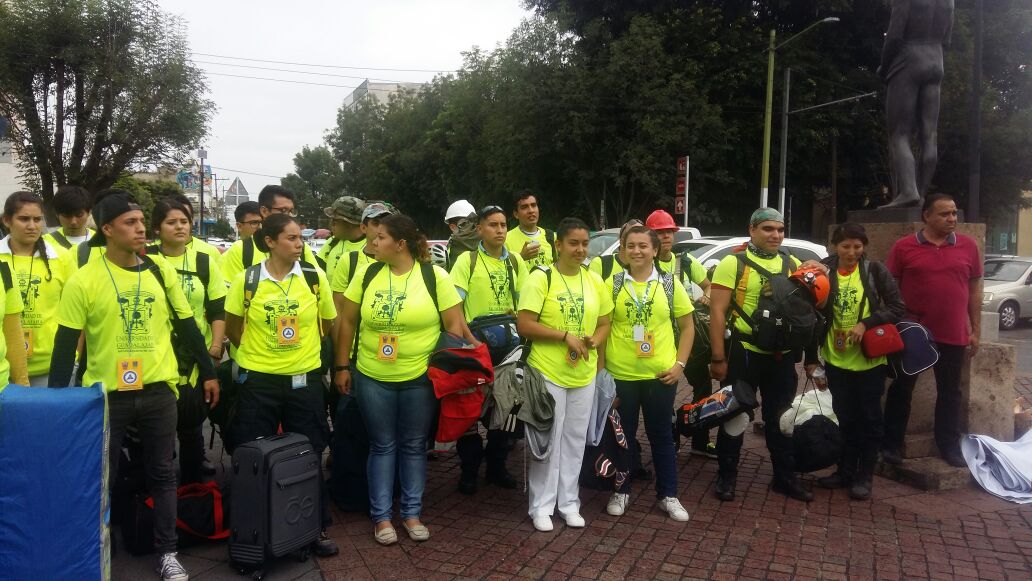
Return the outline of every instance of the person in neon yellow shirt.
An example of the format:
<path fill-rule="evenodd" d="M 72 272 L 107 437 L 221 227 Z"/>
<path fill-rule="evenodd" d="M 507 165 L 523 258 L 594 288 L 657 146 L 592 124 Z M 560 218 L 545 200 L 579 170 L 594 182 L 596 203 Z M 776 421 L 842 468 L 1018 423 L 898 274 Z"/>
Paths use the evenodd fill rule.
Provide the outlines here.
<path fill-rule="evenodd" d="M 311 265 L 301 261 L 304 245 L 300 226 L 294 218 L 283 213 L 267 217 L 253 238 L 259 250 L 269 257 L 236 275 L 226 296 L 226 333 L 235 348 L 234 356 L 239 368 L 237 410 L 229 432 L 232 447 L 258 438 L 275 435 L 280 424 L 287 431 L 307 436 L 319 458 L 327 445 L 328 426 L 326 420 L 321 349 L 322 338 L 330 329 L 336 315 L 325 274 Z M 332 522 L 328 494 L 321 494 L 322 533 L 312 546 L 313 552 L 324 557 L 337 554 L 338 546 L 324 531 Z"/>
<path fill-rule="evenodd" d="M 427 476 L 427 438 L 437 407 L 434 391 L 427 374 L 429 357 L 440 337 L 441 327 L 474 343 L 462 316 L 461 301 L 448 274 L 441 268 L 430 264 L 426 237 L 407 215 L 393 214 L 382 218 L 376 238 L 370 241 L 377 262 L 360 269 L 347 289 L 336 341 L 335 383 L 342 394 L 347 395 L 354 391 L 369 434 L 368 476 L 370 516 L 374 524 L 374 538 L 381 545 L 395 544 L 399 538 L 392 524 L 394 489 L 397 475 L 401 487 L 400 514 L 404 528 L 413 541 L 427 541 L 431 534 L 421 520 L 422 498 Z M 436 300 L 430 293 L 427 282 L 436 286 Z M 351 358 L 357 332 L 358 337 L 355 359 Z"/>
<path fill-rule="evenodd" d="M 58 188 L 54 195 L 53 206 L 61 226 L 43 237 L 48 242 L 52 244 L 61 251 L 70 249 L 90 238 L 94 232 L 86 226 L 92 206 L 92 197 L 87 190 L 79 186 L 66 185 Z"/>
<path fill-rule="evenodd" d="M 587 253 L 589 234 L 587 225 L 579 219 L 567 218 L 561 222 L 557 232 L 558 261 L 548 271 L 538 268 L 533 269 L 521 291 L 518 316 L 519 335 L 534 343 L 527 363 L 544 376 L 546 388 L 555 400 L 554 422 L 547 460 L 531 462 L 529 474 L 529 512 L 536 530 L 546 532 L 552 530 L 552 518 L 557 504 L 561 516 L 570 527 L 582 527 L 586 524 L 580 513 L 579 476 L 595 389 L 595 376 L 601 362 L 595 348 L 604 345 L 609 333 L 613 300 L 602 279 L 582 266 Z"/>
<path fill-rule="evenodd" d="M 326 264 L 325 270 L 328 275 L 332 275 L 339 259 L 352 251 L 360 251 L 365 247 L 366 241 L 365 232 L 362 226 L 362 215 L 367 202 L 351 196 L 341 196 L 335 200 L 331 206 L 324 209 L 324 213 L 331 219 L 331 227 L 332 235 L 320 250 L 318 254 Z"/>
<path fill-rule="evenodd" d="M 831 389 L 835 414 L 838 418 L 843 440 L 842 454 L 835 474 L 818 479 L 817 484 L 826 488 L 848 488 L 849 496 L 856 500 L 867 500 L 871 495 L 873 472 L 883 437 L 883 415 L 881 401 L 887 374 L 887 362 L 884 356 L 870 359 L 865 356 L 860 344 L 867 329 L 884 324 L 895 324 L 904 317 L 905 307 L 898 286 L 884 264 L 866 259 L 864 253 L 868 240 L 865 229 L 860 224 L 846 223 L 835 228 L 831 240 L 835 253 L 823 261 L 831 273 L 831 293 L 824 310 L 829 325 L 820 351 L 826 365 L 826 386 Z"/>
<path fill-rule="evenodd" d="M 686 522 L 690 516 L 677 498 L 677 472 L 674 447 L 670 434 L 670 412 L 673 408 L 677 383 L 688 360 L 694 336 L 693 307 L 685 289 L 672 273 L 662 273 L 653 265 L 660 242 L 655 232 L 641 225 L 627 229 L 622 245 L 629 262 L 627 271 L 619 274 L 605 284 L 614 304 L 611 329 L 604 351 L 605 365 L 615 380 L 623 429 L 627 435 L 637 433 L 639 412 L 643 414 L 656 472 L 655 485 L 659 508 L 675 521 Z M 611 495 L 606 512 L 617 517 L 625 513 L 631 490 L 631 479 L 627 478 L 622 487 Z M 634 454 L 640 454 L 640 449 L 633 449 Z M 672 323 L 676 320 L 677 334 Z"/>
<path fill-rule="evenodd" d="M 145 451 L 145 467 L 154 504 L 154 549 L 160 557 L 158 571 L 163 579 L 182 579 L 188 575 L 176 556 L 176 477 L 173 459 L 177 418 L 176 398 L 179 376 L 172 344 L 173 329 L 200 368 L 206 403 L 213 406 L 218 404 L 219 388 L 215 369 L 182 290 L 177 283 L 175 270 L 161 257 L 142 256 L 147 231 L 142 210 L 130 193 L 114 189 L 100 192 L 92 212 L 99 229 L 87 244 L 96 249 L 97 256 L 70 277 L 62 295 L 50 372 L 50 385 L 69 385 L 79 334 L 85 334 L 87 361 L 84 376 L 86 383 L 101 382 L 106 392 L 110 430 L 109 477 L 113 482 L 118 470 L 122 441 L 128 427 L 135 424 Z"/>
<path fill-rule="evenodd" d="M 712 350 L 710 369 L 711 376 L 723 385 L 741 380 L 760 390 L 767 445 L 774 471 L 772 490 L 798 500 L 809 502 L 813 497 L 811 492 L 802 487 L 795 473 L 791 440 L 782 434 L 779 425 L 780 414 L 791 404 L 797 390 L 796 357 L 792 352 L 772 353 L 761 350 L 750 342 L 751 328 L 742 317 L 735 317 L 730 345 L 725 345 L 725 324 L 732 300 L 749 316 L 756 310 L 766 279 L 760 272 L 747 265 L 743 266 L 742 277 L 738 277 L 739 261 L 746 258 L 774 276 L 784 276 L 783 271 L 790 272 L 799 266 L 799 261 L 780 251 L 784 236 L 784 219 L 779 211 L 769 208 L 760 208 L 752 213 L 749 228 L 750 240 L 744 251 L 726 256 L 717 266 L 712 278 L 710 335 Z M 714 492 L 721 501 L 734 500 L 737 477 L 737 467 L 748 416 L 740 415 L 721 425 L 717 438 L 718 476 Z"/>
<path fill-rule="evenodd" d="M 155 203 L 151 217 L 151 229 L 158 243 L 148 248 L 148 254 L 161 255 L 177 272 L 176 278 L 194 314 L 194 319 L 203 336 L 213 363 L 218 364 L 222 357 L 225 332 L 224 298 L 226 294 L 226 287 L 216 263 L 209 255 L 196 249 L 191 243 L 192 212 L 190 207 L 172 198 L 166 198 Z M 180 446 L 178 455 L 181 475 L 180 483 L 199 482 L 206 476 L 215 475 L 215 469 L 205 457 L 203 433 L 203 388 L 198 382 L 199 368 L 195 365 L 187 376 L 180 376 L 178 408 L 179 418 L 177 429 Z"/>
<path fill-rule="evenodd" d="M 509 324 L 514 324 L 519 291 L 528 274 L 522 258 L 505 247 L 507 225 L 505 211 L 498 206 L 488 206 L 477 214 L 477 226 L 481 241 L 477 250 L 460 253 L 453 266 L 450 275 L 463 302 L 463 310 L 467 321 L 471 322 L 480 317 L 505 314 L 512 315 Z M 508 454 L 508 433 L 499 429 L 488 429 L 486 450 L 479 433 L 463 435 L 456 441 L 456 449 L 460 458 L 461 472 L 458 490 L 466 495 L 476 492 L 479 467 L 483 458 L 487 459 L 486 482 L 508 489 L 515 489 L 518 483 L 509 473 L 505 465 Z M 495 364 L 500 364 L 504 354 L 493 357 Z"/>
<path fill-rule="evenodd" d="M 536 196 L 528 190 L 523 190 L 516 193 L 513 200 L 513 215 L 518 222 L 518 227 L 508 231 L 506 241 L 506 246 L 510 252 L 521 255 L 529 269 L 539 265 L 550 265 L 558 258 L 555 243 L 555 233 L 539 226 L 539 208 Z"/>
<path fill-rule="evenodd" d="M 56 315 L 64 286 L 71 274 L 65 262 L 59 260 L 60 250 L 41 236 L 44 223 L 42 199 L 34 193 L 16 192 L 8 197 L 4 207 L 3 222 L 11 234 L 0 241 L 0 259 L 8 264 L 21 295 L 24 306 L 21 317 L 21 322 L 28 368 L 29 386 L 44 387 L 48 385 L 50 362 L 57 325 Z"/>

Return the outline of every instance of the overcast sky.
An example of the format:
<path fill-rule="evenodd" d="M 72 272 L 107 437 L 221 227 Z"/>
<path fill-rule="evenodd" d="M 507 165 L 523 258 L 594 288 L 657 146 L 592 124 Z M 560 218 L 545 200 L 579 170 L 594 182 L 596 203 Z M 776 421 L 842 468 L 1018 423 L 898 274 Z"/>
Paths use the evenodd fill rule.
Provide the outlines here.
<path fill-rule="evenodd" d="M 292 157 L 306 145 L 321 145 L 325 131 L 333 126 L 341 102 L 364 78 L 419 82 L 431 79 L 435 73 L 392 69 L 455 70 L 462 62 L 462 52 L 476 45 L 488 50 L 503 42 L 526 15 L 519 0 L 387 0 L 358 2 L 351 0 L 216 0 L 159 0 L 165 11 L 185 17 L 194 62 L 207 73 L 211 97 L 218 107 L 206 144 L 209 162 L 220 181 L 220 187 L 227 187 L 233 177 L 240 177 L 253 198 L 264 184 L 279 182 L 278 178 L 293 170 Z M 240 78 L 228 75 L 282 79 L 339 86 L 332 87 Z M 364 67 L 378 70 L 314 67 L 258 61 L 278 61 L 347 67 Z M 264 68 L 319 73 L 305 74 Z"/>

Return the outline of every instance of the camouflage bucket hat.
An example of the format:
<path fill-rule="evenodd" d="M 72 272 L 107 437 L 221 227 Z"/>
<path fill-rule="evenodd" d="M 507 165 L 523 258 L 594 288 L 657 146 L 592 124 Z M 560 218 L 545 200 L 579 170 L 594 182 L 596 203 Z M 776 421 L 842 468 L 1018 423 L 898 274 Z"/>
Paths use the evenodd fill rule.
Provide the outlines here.
<path fill-rule="evenodd" d="M 362 221 L 362 215 L 366 205 L 364 201 L 354 197 L 348 196 L 343 196 L 335 200 L 331 207 L 324 208 L 325 214 L 332 219 L 338 219 L 343 220 L 352 224 L 360 224 Z"/>

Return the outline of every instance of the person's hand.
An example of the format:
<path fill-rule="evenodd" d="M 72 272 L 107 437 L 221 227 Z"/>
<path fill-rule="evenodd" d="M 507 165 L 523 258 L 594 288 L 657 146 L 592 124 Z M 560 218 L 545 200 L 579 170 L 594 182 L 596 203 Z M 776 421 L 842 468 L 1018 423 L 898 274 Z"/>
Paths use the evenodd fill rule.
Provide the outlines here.
<path fill-rule="evenodd" d="M 977 354 L 980 344 L 980 337 L 976 333 L 972 333 L 969 338 L 969 354 L 972 358 Z"/>
<path fill-rule="evenodd" d="M 663 372 L 657 373 L 657 378 L 663 383 L 669 385 L 676 385 L 682 374 L 683 369 L 679 364 L 675 363 L 671 368 Z"/>
<path fill-rule="evenodd" d="M 806 377 L 812 379 L 815 372 L 819 364 L 813 363 L 809 364 L 805 364 L 804 367 Z"/>
<path fill-rule="evenodd" d="M 697 303 L 695 304 L 707 306 L 710 304 L 710 297 L 704 294 L 699 297 L 695 302 Z"/>
<path fill-rule="evenodd" d="M 220 387 L 218 379 L 209 379 L 204 382 L 203 386 L 205 397 L 205 402 L 210 405 L 208 407 L 213 408 L 219 403 Z"/>
<path fill-rule="evenodd" d="M 581 358 L 587 361 L 590 353 L 588 343 L 586 342 L 586 338 L 579 337 L 573 334 L 567 333 L 565 338 L 565 342 L 569 349 L 577 353 L 579 358 Z"/>
<path fill-rule="evenodd" d="M 540 244 L 532 246 L 531 247 L 530 242 L 525 242 L 525 243 L 520 253 L 525 260 L 529 260 L 535 258 L 540 252 Z"/>
<path fill-rule="evenodd" d="M 620 405 L 620 399 L 618 396 L 613 399 L 611 406 L 614 409 L 618 409 Z"/>
<path fill-rule="evenodd" d="M 719 382 L 723 382 L 727 375 L 727 361 L 713 362 L 709 364 L 710 377 Z"/>
<path fill-rule="evenodd" d="M 801 263 L 799 268 L 807 268 L 814 267 L 819 269 L 826 274 L 830 273 L 829 272 L 829 268 L 821 262 L 812 259 Z"/>
<path fill-rule="evenodd" d="M 848 341 L 852 344 L 860 344 L 867 329 L 865 325 L 861 322 L 856 324 L 848 333 Z"/>
<path fill-rule="evenodd" d="M 815 376 L 815 372 L 820 365 L 816 363 L 809 364 L 805 364 L 804 367 L 806 377 L 812 380 L 817 388 L 822 391 L 827 390 L 827 379 L 825 375 Z"/>
<path fill-rule="evenodd" d="M 334 373 L 334 384 L 342 395 L 349 395 L 351 391 L 351 387 L 352 380 L 350 371 L 346 369 Z"/>

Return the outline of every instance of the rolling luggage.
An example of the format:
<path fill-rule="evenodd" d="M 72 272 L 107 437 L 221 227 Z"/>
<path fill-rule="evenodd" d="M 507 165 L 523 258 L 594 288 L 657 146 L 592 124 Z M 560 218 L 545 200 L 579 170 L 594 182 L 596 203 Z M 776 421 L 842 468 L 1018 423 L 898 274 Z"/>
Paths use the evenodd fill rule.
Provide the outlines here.
<path fill-rule="evenodd" d="M 230 523 L 229 552 L 231 564 L 242 572 L 261 568 L 268 558 L 278 557 L 297 551 L 299 559 L 306 560 L 310 554 L 309 547 L 321 534 L 321 505 L 320 458 L 304 435 L 286 433 L 241 444 L 234 450 L 232 460 L 232 495 L 230 499 L 232 519 Z"/>

